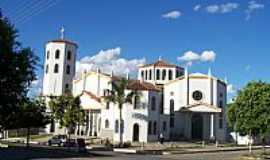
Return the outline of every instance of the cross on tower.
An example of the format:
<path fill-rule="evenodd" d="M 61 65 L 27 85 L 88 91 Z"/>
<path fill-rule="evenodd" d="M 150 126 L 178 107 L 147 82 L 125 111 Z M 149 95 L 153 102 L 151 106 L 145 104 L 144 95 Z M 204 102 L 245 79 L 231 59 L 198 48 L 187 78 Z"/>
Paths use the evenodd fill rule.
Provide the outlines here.
<path fill-rule="evenodd" d="M 64 36 L 65 28 L 62 26 L 60 30 L 61 35 L 61 39 L 64 39 Z"/>

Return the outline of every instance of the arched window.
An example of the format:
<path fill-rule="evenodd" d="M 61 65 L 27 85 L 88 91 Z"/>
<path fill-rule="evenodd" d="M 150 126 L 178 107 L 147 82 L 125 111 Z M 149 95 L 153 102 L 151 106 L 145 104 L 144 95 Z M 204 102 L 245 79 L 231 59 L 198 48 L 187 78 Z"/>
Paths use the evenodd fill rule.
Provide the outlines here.
<path fill-rule="evenodd" d="M 146 69 L 145 74 L 145 80 L 149 79 L 148 78 L 148 71 Z"/>
<path fill-rule="evenodd" d="M 169 80 L 172 80 L 172 70 L 169 70 L 168 75 L 169 73 L 168 78 L 169 76 Z"/>
<path fill-rule="evenodd" d="M 47 74 L 49 70 L 49 65 L 47 63 L 45 71 Z"/>
<path fill-rule="evenodd" d="M 66 70 L 66 74 L 70 74 L 70 65 L 67 65 Z"/>
<path fill-rule="evenodd" d="M 50 55 L 50 53 L 51 52 L 47 51 L 47 59 L 49 59 Z"/>
<path fill-rule="evenodd" d="M 107 118 L 105 121 L 105 128 L 109 128 L 109 120 Z"/>
<path fill-rule="evenodd" d="M 151 109 L 154 110 L 156 109 L 156 98 L 153 96 L 151 99 Z"/>
<path fill-rule="evenodd" d="M 153 126 L 153 134 L 156 135 L 157 133 L 157 123 L 158 122 L 154 121 Z"/>
<path fill-rule="evenodd" d="M 162 74 L 162 80 L 165 80 L 166 76 L 166 71 L 167 70 L 163 69 Z"/>
<path fill-rule="evenodd" d="M 161 70 L 157 69 L 156 74 L 156 79 L 159 80 L 160 80 L 160 71 Z"/>
<path fill-rule="evenodd" d="M 148 124 L 148 135 L 151 135 L 152 133 L 152 121 L 149 121 Z"/>
<path fill-rule="evenodd" d="M 54 69 L 54 73 L 58 73 L 59 71 L 59 65 L 57 64 L 55 64 Z"/>
<path fill-rule="evenodd" d="M 71 53 L 72 55 L 71 51 L 68 51 L 67 54 L 67 60 L 71 60 Z"/>
<path fill-rule="evenodd" d="M 60 50 L 57 49 L 55 53 L 55 59 L 59 59 L 60 55 Z"/>
<path fill-rule="evenodd" d="M 139 95 L 136 95 L 134 99 L 134 109 L 138 109 L 140 104 L 140 99 Z"/>
<path fill-rule="evenodd" d="M 65 84 L 65 89 L 68 90 L 69 88 L 69 84 Z"/>
<path fill-rule="evenodd" d="M 115 122 L 115 133 L 118 133 L 119 131 L 119 121 L 117 119 Z"/>
<path fill-rule="evenodd" d="M 149 80 L 152 80 L 152 70 L 149 70 Z"/>
<path fill-rule="evenodd" d="M 141 71 L 141 79 L 144 79 L 144 71 Z"/>

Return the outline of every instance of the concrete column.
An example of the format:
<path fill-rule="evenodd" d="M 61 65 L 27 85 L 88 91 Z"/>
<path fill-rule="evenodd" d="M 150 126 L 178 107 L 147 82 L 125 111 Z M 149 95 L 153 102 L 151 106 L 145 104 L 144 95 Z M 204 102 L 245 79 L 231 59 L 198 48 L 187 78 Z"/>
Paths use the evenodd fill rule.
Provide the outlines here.
<path fill-rule="evenodd" d="M 211 140 L 215 139 L 214 132 L 214 115 L 215 114 L 211 113 L 210 118 L 210 138 Z"/>

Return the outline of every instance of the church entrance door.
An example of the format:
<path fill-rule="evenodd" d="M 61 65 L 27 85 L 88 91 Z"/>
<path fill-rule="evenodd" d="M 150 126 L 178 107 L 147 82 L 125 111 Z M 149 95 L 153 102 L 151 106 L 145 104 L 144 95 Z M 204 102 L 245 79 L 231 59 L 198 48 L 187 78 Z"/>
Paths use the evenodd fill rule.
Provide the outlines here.
<path fill-rule="evenodd" d="M 192 121 L 191 119 L 192 123 L 191 121 L 192 125 L 191 123 L 192 127 L 191 125 L 192 131 L 192 139 L 202 140 L 203 136 L 203 118 L 201 114 L 197 113 L 196 113 L 192 115 Z"/>

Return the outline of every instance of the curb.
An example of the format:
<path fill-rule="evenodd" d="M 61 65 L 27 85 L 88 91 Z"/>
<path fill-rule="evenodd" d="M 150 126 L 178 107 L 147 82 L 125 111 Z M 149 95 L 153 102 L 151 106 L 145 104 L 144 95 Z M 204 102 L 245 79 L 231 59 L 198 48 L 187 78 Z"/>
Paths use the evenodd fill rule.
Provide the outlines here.
<path fill-rule="evenodd" d="M 249 148 L 247 147 L 241 147 L 237 148 L 224 148 L 208 150 L 193 150 L 187 151 L 189 150 L 177 151 L 173 151 L 155 150 L 140 150 L 132 149 L 118 148 L 114 148 L 113 150 L 114 152 L 130 154 L 142 154 L 159 155 L 164 155 L 181 154 L 188 154 L 201 153 L 205 153 L 222 152 L 239 151 L 249 150 Z M 264 148 L 261 146 L 255 146 L 251 149 L 254 150 L 258 150 Z M 265 146 L 265 148 L 270 148 L 270 146 Z"/>

